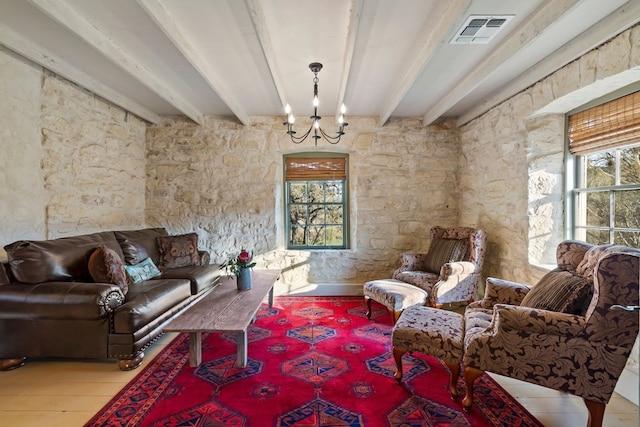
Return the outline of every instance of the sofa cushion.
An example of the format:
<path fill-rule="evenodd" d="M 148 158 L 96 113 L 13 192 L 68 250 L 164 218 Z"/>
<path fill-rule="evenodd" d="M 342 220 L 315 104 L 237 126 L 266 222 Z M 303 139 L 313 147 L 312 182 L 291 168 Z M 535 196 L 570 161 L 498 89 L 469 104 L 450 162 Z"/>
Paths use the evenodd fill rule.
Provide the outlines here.
<path fill-rule="evenodd" d="M 146 259 L 139 263 L 134 265 L 128 265 L 124 266 L 126 272 L 130 278 L 132 283 L 139 283 L 157 277 L 161 275 L 160 271 L 150 258 L 146 258 Z"/>
<path fill-rule="evenodd" d="M 574 314 L 579 314 L 584 308 L 586 299 L 592 290 L 593 284 L 591 281 L 583 277 L 564 270 L 556 269 L 546 274 L 527 294 L 521 302 L 521 306 Z"/>
<path fill-rule="evenodd" d="M 123 231 L 115 231 L 114 234 L 121 247 L 126 265 L 134 265 L 139 263 L 147 258 L 151 258 L 154 264 L 158 265 L 160 258 L 160 253 L 157 244 L 157 238 L 161 236 L 167 236 L 167 231 L 163 228 L 147 228 L 147 229 Z"/>
<path fill-rule="evenodd" d="M 159 267 L 162 269 L 167 269 L 199 265 L 200 263 L 198 248 L 198 235 L 195 233 L 189 233 L 175 236 L 162 236 L 157 238 L 157 242 L 160 255 Z"/>
<path fill-rule="evenodd" d="M 454 239 L 436 238 L 431 244 L 425 260 L 425 265 L 426 271 L 436 274 L 439 274 L 442 266 L 447 263 L 466 260 L 469 256 L 469 243 L 468 239 Z"/>
<path fill-rule="evenodd" d="M 113 320 L 114 334 L 131 334 L 152 323 L 158 318 L 170 316 L 179 310 L 190 298 L 190 285 L 187 279 L 174 279 L 168 280 L 160 279 L 158 280 L 148 280 L 131 286 L 124 303 L 113 312 Z"/>
<path fill-rule="evenodd" d="M 210 288 L 218 282 L 223 271 L 221 270 L 219 265 L 215 264 L 210 264 L 202 266 L 188 266 L 171 269 L 166 269 L 162 271 L 162 279 L 178 278 L 183 279 L 189 279 L 191 283 L 191 294 L 194 295 L 198 294 L 204 290 Z"/>
<path fill-rule="evenodd" d="M 41 241 L 29 240 L 18 241 L 5 246 L 12 274 L 16 281 L 31 284 L 53 281 L 72 281 L 89 282 L 93 281 L 88 268 L 88 261 L 95 248 L 99 245 L 103 245 L 113 250 L 121 257 L 122 252 L 113 232 L 96 233 Z"/>
<path fill-rule="evenodd" d="M 5 264 L 1 263 L 0 264 L 0 285 L 3 285 L 11 283 L 10 282 L 10 280 L 8 276 Z"/>
<path fill-rule="evenodd" d="M 103 245 L 98 245 L 89 259 L 88 267 L 91 275 L 94 280 L 99 283 L 111 283 L 120 287 L 126 296 L 128 289 L 128 282 L 122 259 L 114 250 L 108 248 Z"/>

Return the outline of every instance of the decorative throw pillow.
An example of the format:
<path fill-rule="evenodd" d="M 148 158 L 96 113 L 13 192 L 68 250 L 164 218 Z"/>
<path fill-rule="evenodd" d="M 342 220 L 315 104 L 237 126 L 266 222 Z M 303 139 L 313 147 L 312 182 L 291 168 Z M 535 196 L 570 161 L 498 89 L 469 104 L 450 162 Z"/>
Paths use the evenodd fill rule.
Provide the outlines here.
<path fill-rule="evenodd" d="M 583 314 L 582 312 L 587 305 L 584 301 L 592 294 L 593 282 L 583 277 L 564 270 L 556 269 L 546 274 L 526 295 L 521 302 L 521 306 L 548 310 L 573 314 Z"/>
<path fill-rule="evenodd" d="M 146 259 L 139 263 L 131 266 L 125 265 L 124 267 L 127 273 L 131 279 L 133 283 L 139 283 L 143 281 L 148 280 L 161 275 L 160 271 L 150 258 L 146 258 Z"/>
<path fill-rule="evenodd" d="M 88 263 L 89 272 L 94 281 L 101 283 L 111 283 L 120 287 L 125 295 L 128 293 L 128 284 L 123 262 L 119 255 L 113 250 L 103 245 L 98 245 L 90 257 Z"/>
<path fill-rule="evenodd" d="M 447 263 L 467 260 L 469 255 L 469 244 L 468 239 L 452 239 L 436 238 L 431 244 L 425 260 L 425 270 L 438 275 L 442 266 Z"/>
<path fill-rule="evenodd" d="M 195 233 L 182 234 L 184 235 L 158 237 L 157 240 L 160 253 L 160 260 L 159 265 L 161 269 L 184 267 L 186 266 L 199 265 L 200 261 L 198 250 L 198 235 Z"/>

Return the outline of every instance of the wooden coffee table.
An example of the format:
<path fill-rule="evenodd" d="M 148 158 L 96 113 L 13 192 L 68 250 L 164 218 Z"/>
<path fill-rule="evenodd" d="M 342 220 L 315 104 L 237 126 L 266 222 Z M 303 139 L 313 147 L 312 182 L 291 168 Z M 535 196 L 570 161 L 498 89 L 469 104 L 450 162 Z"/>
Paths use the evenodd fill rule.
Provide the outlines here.
<path fill-rule="evenodd" d="M 226 276 L 221 278 L 220 282 L 211 292 L 164 327 L 164 331 L 189 333 L 189 362 L 191 367 L 198 367 L 202 361 L 202 332 L 228 332 L 237 334 L 237 351 L 236 366 L 245 367 L 247 363 L 247 327 L 252 323 L 259 308 L 267 295 L 269 307 L 273 307 L 273 288 L 280 275 L 280 270 L 261 270 L 253 269 L 252 274 L 252 289 L 243 291 L 237 290 L 235 276 Z"/>

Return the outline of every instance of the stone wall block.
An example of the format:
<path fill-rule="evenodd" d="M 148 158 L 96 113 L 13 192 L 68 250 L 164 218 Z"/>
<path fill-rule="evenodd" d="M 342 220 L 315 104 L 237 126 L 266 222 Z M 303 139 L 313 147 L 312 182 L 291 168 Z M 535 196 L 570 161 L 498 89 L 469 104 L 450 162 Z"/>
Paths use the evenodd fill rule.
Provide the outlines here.
<path fill-rule="evenodd" d="M 631 45 L 630 32 L 624 32 L 597 49 L 598 53 L 596 76 L 597 79 L 603 79 L 622 72 L 628 70 L 630 66 L 630 59 L 629 55 L 631 51 Z"/>
<path fill-rule="evenodd" d="M 597 50 L 592 50 L 582 56 L 578 59 L 579 65 L 579 74 L 580 78 L 579 83 L 580 87 L 585 87 L 596 81 L 596 74 L 598 59 L 599 54 Z"/>

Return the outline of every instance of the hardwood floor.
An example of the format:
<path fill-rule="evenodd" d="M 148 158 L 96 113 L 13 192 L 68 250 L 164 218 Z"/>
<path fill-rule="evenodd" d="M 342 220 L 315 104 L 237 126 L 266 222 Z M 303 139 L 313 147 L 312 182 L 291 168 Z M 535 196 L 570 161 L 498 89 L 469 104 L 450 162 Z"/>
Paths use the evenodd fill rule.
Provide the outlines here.
<path fill-rule="evenodd" d="M 67 427 L 82 426 L 139 372 L 140 368 L 127 372 L 119 371 L 114 361 L 63 361 L 45 360 L 41 361 L 30 361 L 23 367 L 12 371 L 0 372 L 0 426 L 13 427 Z M 494 375 L 504 388 L 514 396 L 547 427 L 573 427 L 586 425 L 587 412 L 581 399 L 537 386 Z M 638 427 L 638 407 L 616 394 L 607 406 L 604 425 L 610 427 Z M 167 333 L 146 352 L 143 367 L 169 342 L 175 337 L 176 333 Z"/>

